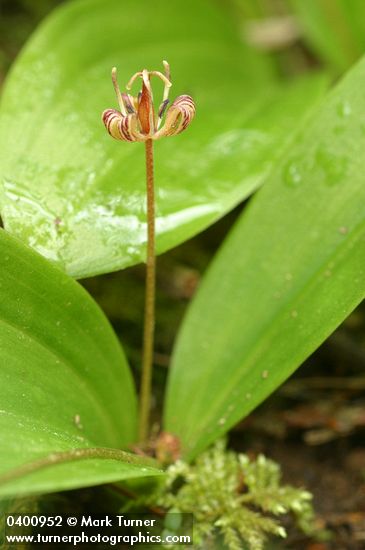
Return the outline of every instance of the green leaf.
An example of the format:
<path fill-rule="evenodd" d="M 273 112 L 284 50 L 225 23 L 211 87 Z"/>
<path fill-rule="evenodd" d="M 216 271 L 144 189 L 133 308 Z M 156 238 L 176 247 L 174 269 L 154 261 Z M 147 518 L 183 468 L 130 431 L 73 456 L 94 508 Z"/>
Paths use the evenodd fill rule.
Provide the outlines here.
<path fill-rule="evenodd" d="M 185 454 L 193 456 L 246 415 L 289 376 L 323 341 L 360 302 L 365 292 L 365 189 L 362 163 L 365 146 L 364 111 L 365 60 L 361 61 L 325 100 L 298 135 L 282 160 L 271 174 L 269 183 L 257 194 L 221 249 L 208 272 L 186 317 L 176 346 L 168 388 L 165 416 L 165 429 L 181 437 Z"/>
<path fill-rule="evenodd" d="M 339 73 L 346 71 L 365 51 L 365 4 L 363 0 L 291 0 L 303 28 L 304 32 L 310 43 L 320 56 Z"/>
<path fill-rule="evenodd" d="M 0 382 L 0 496 L 22 493 L 45 491 L 76 487 L 153 473 L 153 469 L 142 469 L 134 457 L 117 450 L 104 452 L 105 458 L 81 460 L 75 449 L 97 449 L 93 454 L 100 455 L 100 447 L 115 448 L 125 447 L 136 439 L 136 398 L 130 373 L 125 357 L 111 328 L 102 312 L 79 285 L 36 253 L 26 247 L 4 231 L 0 229 L 0 254 L 2 265 L 0 273 Z"/>
<path fill-rule="evenodd" d="M 156 143 L 157 249 L 160 253 L 187 239 L 213 222 L 256 189 L 281 150 L 298 119 L 323 92 L 323 80 L 317 78 L 299 84 L 285 91 L 274 82 L 268 62 L 242 45 L 227 14 L 206 0 L 186 0 L 182 11 L 180 0 L 139 0 L 84 0 L 71 2 L 55 12 L 31 39 L 16 63 L 5 87 L 2 103 L 0 126 L 0 164 L 1 210 L 6 229 L 75 277 L 82 277 L 115 270 L 144 260 L 146 239 L 144 144 L 117 142 L 108 135 L 101 122 L 101 112 L 108 107 L 117 107 L 110 76 L 111 66 L 117 65 L 122 88 L 134 72 L 144 67 L 161 69 L 162 59 L 167 58 L 171 64 L 173 81 L 172 97 L 190 92 L 197 102 L 197 117 L 182 136 L 164 139 Z"/>

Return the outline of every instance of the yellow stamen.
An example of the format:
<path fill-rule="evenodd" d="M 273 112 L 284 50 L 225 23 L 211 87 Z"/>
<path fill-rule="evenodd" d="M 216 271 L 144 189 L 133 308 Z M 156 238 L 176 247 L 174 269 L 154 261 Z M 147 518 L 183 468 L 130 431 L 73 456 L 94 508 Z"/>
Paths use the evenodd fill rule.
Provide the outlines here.
<path fill-rule="evenodd" d="M 111 75 L 113 84 L 117 98 L 120 109 L 122 114 L 125 116 L 127 115 L 122 96 L 118 85 L 117 78 L 117 71 L 116 67 L 113 67 Z"/>

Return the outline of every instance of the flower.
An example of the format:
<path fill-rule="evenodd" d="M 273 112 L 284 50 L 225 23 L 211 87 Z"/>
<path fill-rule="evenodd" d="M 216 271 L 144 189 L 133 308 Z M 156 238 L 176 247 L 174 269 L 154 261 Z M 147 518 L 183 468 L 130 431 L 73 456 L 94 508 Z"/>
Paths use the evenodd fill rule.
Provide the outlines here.
<path fill-rule="evenodd" d="M 171 81 L 169 64 L 164 60 L 165 75 L 158 71 L 149 71 L 145 69 L 134 74 L 125 88 L 130 90 L 134 82 L 139 76 L 142 80 L 142 90 L 136 98 L 127 93 L 121 93 L 117 81 L 117 71 L 115 66 L 112 70 L 112 80 L 118 101 L 120 110 L 112 109 L 105 110 L 102 115 L 102 120 L 109 134 L 117 140 L 143 142 L 149 140 L 156 140 L 162 137 L 176 135 L 186 129 L 195 115 L 195 103 L 189 95 L 182 95 L 176 98 L 170 106 L 168 97 L 170 88 L 172 85 Z M 164 89 L 162 102 L 156 114 L 154 109 L 152 89 L 150 80 L 151 76 L 156 76 L 164 82 Z M 165 117 L 165 122 L 161 127 L 161 124 Z"/>

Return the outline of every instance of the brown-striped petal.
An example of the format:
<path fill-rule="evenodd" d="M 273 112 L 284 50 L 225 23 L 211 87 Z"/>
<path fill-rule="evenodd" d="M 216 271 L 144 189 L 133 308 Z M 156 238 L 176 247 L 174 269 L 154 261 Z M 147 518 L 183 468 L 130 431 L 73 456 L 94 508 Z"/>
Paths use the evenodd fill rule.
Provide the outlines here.
<path fill-rule="evenodd" d="M 138 131 L 136 114 L 124 115 L 117 110 L 113 109 L 106 109 L 102 115 L 102 120 L 108 132 L 114 139 L 126 141 L 139 141 L 142 137 Z"/>
<path fill-rule="evenodd" d="M 187 95 L 182 95 L 175 99 L 175 100 L 170 107 L 167 112 L 165 124 L 163 126 L 158 132 L 154 134 L 153 139 L 159 139 L 160 137 L 167 136 L 176 135 L 185 130 L 195 116 L 195 104 L 192 98 Z"/>

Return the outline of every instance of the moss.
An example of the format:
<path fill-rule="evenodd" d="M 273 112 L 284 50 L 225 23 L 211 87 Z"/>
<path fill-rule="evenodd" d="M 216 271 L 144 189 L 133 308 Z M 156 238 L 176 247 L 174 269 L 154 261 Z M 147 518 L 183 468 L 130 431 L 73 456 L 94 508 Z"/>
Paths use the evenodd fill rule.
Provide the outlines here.
<path fill-rule="evenodd" d="M 286 531 L 277 518 L 292 512 L 299 528 L 307 534 L 313 532 L 313 511 L 311 503 L 312 496 L 308 491 L 281 484 L 281 473 L 279 465 L 262 455 L 252 460 L 246 455 L 225 450 L 225 443 L 221 441 L 200 456 L 193 465 L 180 460 L 168 468 L 166 477 L 148 500 L 149 505 L 157 505 L 171 512 L 187 514 L 193 512 L 194 516 L 194 548 L 209 547 L 209 543 L 221 539 L 224 548 L 231 550 L 258 550 L 263 549 L 268 536 L 286 537 Z"/>

